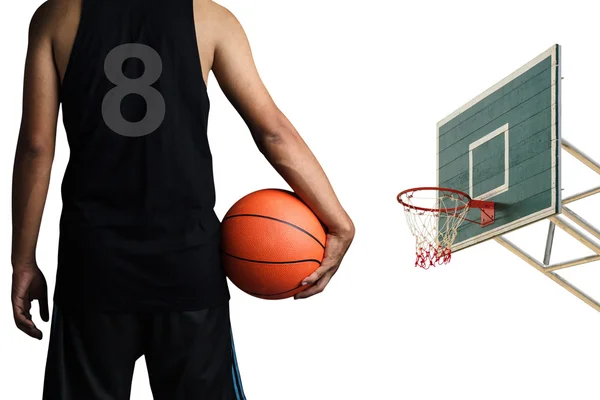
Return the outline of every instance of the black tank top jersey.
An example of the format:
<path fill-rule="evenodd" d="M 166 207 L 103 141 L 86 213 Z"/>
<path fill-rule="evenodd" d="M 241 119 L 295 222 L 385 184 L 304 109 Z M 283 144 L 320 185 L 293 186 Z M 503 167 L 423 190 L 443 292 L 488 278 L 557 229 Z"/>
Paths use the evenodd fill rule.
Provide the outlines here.
<path fill-rule="evenodd" d="M 220 260 L 220 223 L 214 211 L 215 197 L 211 155 L 207 135 L 209 100 L 202 74 L 193 16 L 193 0 L 83 0 L 81 19 L 61 89 L 61 98 L 64 124 L 70 149 L 70 157 L 62 184 L 63 211 L 61 216 L 55 301 L 65 307 L 80 306 L 108 310 L 201 309 L 221 304 L 230 298 Z"/>

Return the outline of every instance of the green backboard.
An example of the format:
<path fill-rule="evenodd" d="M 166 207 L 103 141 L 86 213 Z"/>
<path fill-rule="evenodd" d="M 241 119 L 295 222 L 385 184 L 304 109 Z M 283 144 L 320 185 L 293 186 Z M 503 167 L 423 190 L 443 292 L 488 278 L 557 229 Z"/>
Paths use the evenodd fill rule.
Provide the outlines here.
<path fill-rule="evenodd" d="M 560 46 L 555 45 L 539 56 L 438 123 L 437 128 L 437 186 L 461 190 L 475 199 L 496 202 L 494 223 L 485 227 L 465 221 L 460 227 L 452 249 L 456 251 L 519 228 L 560 212 L 560 118 Z M 479 220 L 479 210 L 475 209 L 468 212 L 467 219 Z"/>

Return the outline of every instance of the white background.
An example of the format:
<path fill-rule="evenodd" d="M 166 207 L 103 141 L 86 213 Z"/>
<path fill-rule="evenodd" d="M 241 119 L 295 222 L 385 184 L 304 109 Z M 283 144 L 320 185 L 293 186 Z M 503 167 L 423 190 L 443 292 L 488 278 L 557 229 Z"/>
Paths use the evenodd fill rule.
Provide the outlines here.
<path fill-rule="evenodd" d="M 356 239 L 338 274 L 323 294 L 306 301 L 267 301 L 251 298 L 232 287 L 232 319 L 240 367 L 247 397 L 252 400 L 424 399 L 598 399 L 600 315 L 592 309 L 493 241 L 457 253 L 450 265 L 427 271 L 414 268 L 413 242 L 394 196 L 403 188 L 435 183 L 435 123 L 555 43 L 563 45 L 563 135 L 594 158 L 600 159 L 597 120 L 600 54 L 597 50 L 597 13 L 585 1 L 434 2 L 223 0 L 245 26 L 261 75 L 281 109 L 286 113 L 318 157 L 357 227 Z M 23 66 L 28 22 L 39 1 L 23 0 L 6 5 L 0 17 L 2 95 L 0 99 L 3 130 L 0 176 L 1 202 L 4 217 L 0 253 L 5 265 L 0 274 L 0 399 L 40 399 L 50 324 L 41 324 L 46 337 L 41 343 L 27 337 L 14 327 L 10 306 L 10 183 L 20 115 Z M 209 90 L 212 101 L 210 136 L 215 162 L 219 217 L 241 196 L 256 189 L 287 186 L 257 151 L 245 126 L 211 79 Z M 61 179 L 69 156 L 64 131 L 60 122 L 56 157 L 37 256 L 53 291 L 56 262 Z M 563 186 L 567 194 L 598 185 L 599 178 L 564 155 Z M 510 236 L 541 259 L 547 222 Z M 597 262 L 564 274 L 600 299 Z M 557 230 L 554 262 L 590 253 L 585 248 Z M 131 399 L 151 399 L 143 358 L 137 365 Z M 596 197 L 572 208 L 599 227 Z"/>

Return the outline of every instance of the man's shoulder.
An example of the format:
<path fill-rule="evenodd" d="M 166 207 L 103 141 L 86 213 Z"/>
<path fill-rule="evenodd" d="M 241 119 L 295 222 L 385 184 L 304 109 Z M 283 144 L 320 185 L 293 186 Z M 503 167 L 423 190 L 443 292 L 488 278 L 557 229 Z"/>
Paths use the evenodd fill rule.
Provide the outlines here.
<path fill-rule="evenodd" d="M 231 23 L 237 23 L 237 20 L 231 11 L 227 8 L 211 0 L 194 0 L 195 8 L 194 6 L 197 21 L 201 21 L 213 28 L 221 27 Z"/>
<path fill-rule="evenodd" d="M 30 37 L 35 37 L 48 32 L 52 25 L 52 18 L 54 4 L 53 6 L 52 1 L 54 0 L 48 0 L 43 3 L 37 8 L 32 17 L 30 21 L 29 28 L 29 33 Z"/>
<path fill-rule="evenodd" d="M 61 31 L 73 24 L 77 24 L 78 22 L 81 9 L 81 0 L 45 0 L 33 14 L 30 25 L 30 34 L 42 34 L 50 36 L 53 39 L 60 35 Z"/>
<path fill-rule="evenodd" d="M 203 11 L 206 13 L 218 13 L 221 11 L 226 9 L 225 7 L 212 0 L 193 0 L 194 2 L 194 7 L 196 10 Z"/>

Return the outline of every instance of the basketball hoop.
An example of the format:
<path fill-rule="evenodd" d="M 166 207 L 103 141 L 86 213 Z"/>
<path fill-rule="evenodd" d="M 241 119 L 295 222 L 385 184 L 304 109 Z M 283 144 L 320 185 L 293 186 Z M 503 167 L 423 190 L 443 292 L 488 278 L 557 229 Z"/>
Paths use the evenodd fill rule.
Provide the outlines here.
<path fill-rule="evenodd" d="M 432 266 L 446 264 L 450 261 L 452 252 L 451 248 L 458 234 L 458 228 L 464 221 L 477 222 L 466 219 L 468 211 L 473 208 L 481 209 L 481 219 L 478 223 L 483 227 L 494 222 L 494 202 L 474 200 L 467 194 L 455 189 L 435 187 L 420 187 L 406 190 L 398 194 L 397 199 L 404 208 L 406 219 L 411 232 L 416 240 L 416 259 L 415 266 L 427 269 Z"/>

